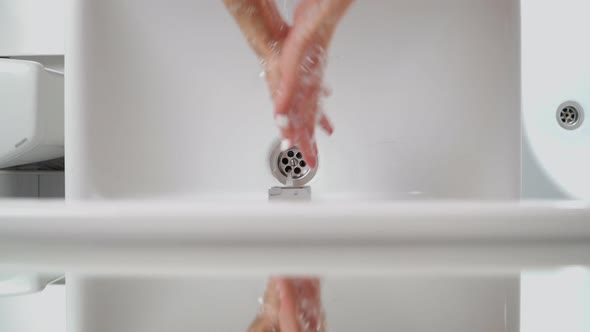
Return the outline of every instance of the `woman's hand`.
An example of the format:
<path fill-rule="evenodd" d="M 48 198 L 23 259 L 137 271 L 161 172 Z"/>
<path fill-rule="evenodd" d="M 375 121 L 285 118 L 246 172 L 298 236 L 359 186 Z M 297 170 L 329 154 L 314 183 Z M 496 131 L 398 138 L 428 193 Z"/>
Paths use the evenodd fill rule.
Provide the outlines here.
<path fill-rule="evenodd" d="M 292 278 L 276 277 L 269 280 L 260 309 L 259 314 L 249 328 L 247 332 L 323 332 L 326 330 L 325 325 L 325 319 L 320 298 L 320 283 L 319 279 L 311 278 Z"/>
<path fill-rule="evenodd" d="M 315 142 L 315 128 L 317 123 L 329 136 L 333 131 L 333 127 L 321 109 L 320 99 L 327 94 L 323 86 L 323 76 L 329 44 L 337 24 L 348 8 L 353 0 L 302 0 L 296 9 L 292 28 L 284 21 L 277 9 L 274 0 L 224 0 L 225 4 L 236 20 L 251 46 L 263 62 L 269 89 L 275 105 L 275 120 L 281 131 L 284 150 L 296 145 L 300 148 L 310 167 L 315 167 L 317 163 L 317 146 Z"/>
<path fill-rule="evenodd" d="M 337 24 L 354 0 L 302 0 L 296 8 L 293 25 L 290 29 L 282 45 L 279 63 L 281 74 L 278 92 L 275 98 L 275 117 L 285 139 L 290 143 L 299 147 L 311 168 L 315 167 L 317 162 L 317 146 L 315 140 L 315 127 L 317 123 L 330 136 L 333 132 L 333 127 L 321 108 L 320 99 L 327 94 L 323 86 L 323 76 L 326 63 L 328 49 Z"/>

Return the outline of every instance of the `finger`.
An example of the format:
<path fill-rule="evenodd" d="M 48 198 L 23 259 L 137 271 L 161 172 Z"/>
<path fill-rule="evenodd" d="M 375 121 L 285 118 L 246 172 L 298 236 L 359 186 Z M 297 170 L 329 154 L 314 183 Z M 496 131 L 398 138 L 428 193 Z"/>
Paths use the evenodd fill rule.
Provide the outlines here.
<path fill-rule="evenodd" d="M 307 120 L 306 127 L 307 135 L 312 145 L 315 141 L 315 137 L 316 123 L 315 119 L 316 117 L 315 113 L 310 113 Z"/>
<path fill-rule="evenodd" d="M 305 136 L 301 134 L 302 130 L 305 131 L 308 121 L 305 114 L 306 104 L 307 103 L 304 89 L 297 89 L 294 95 L 293 101 L 289 108 L 287 113 L 275 113 L 275 121 L 281 130 L 281 134 L 283 138 L 282 148 L 284 149 L 293 147 L 294 146 L 299 146 L 301 138 Z"/>
<path fill-rule="evenodd" d="M 299 325 L 297 320 L 296 311 L 297 310 L 296 303 L 296 297 L 294 288 L 292 283 L 290 279 L 286 278 L 279 278 L 277 282 L 277 287 L 280 293 L 281 303 L 279 315 L 279 326 L 281 332 L 300 332 Z"/>
<path fill-rule="evenodd" d="M 320 293 L 319 280 L 312 278 L 293 279 L 293 283 L 297 292 L 297 316 L 299 324 L 302 328 L 302 331 L 317 331 L 321 322 L 321 315 L 322 311 L 320 297 Z"/>
<path fill-rule="evenodd" d="M 307 135 L 311 138 L 315 136 L 315 128 L 317 121 L 316 116 L 318 109 L 318 102 L 319 98 L 317 92 L 318 91 L 311 91 L 313 87 L 306 89 L 306 97 L 305 102 L 299 110 L 303 114 L 304 122 L 304 126 L 306 129 Z"/>
<path fill-rule="evenodd" d="M 280 83 L 279 92 L 275 101 L 275 108 L 277 113 L 287 113 L 293 102 L 298 83 L 301 78 L 301 67 L 304 54 L 311 44 L 311 36 L 303 29 L 293 29 L 291 34 L 287 37 L 281 53 L 280 64 L 282 72 Z"/>
<path fill-rule="evenodd" d="M 276 278 L 271 278 L 268 282 L 263 298 L 262 309 L 263 314 L 270 317 L 277 317 L 278 315 L 280 304 L 280 298 L 276 282 Z"/>
<path fill-rule="evenodd" d="M 284 150 L 291 148 L 294 143 L 294 134 L 292 116 L 291 112 L 281 113 L 277 113 L 275 108 L 274 117 L 275 123 L 279 130 L 282 140 L 281 145 L 281 149 Z M 266 67 L 271 67 L 267 75 L 267 80 L 272 99 L 276 100 L 279 92 L 278 89 L 280 78 L 280 70 L 278 66 L 275 62 L 269 62 Z"/>
<path fill-rule="evenodd" d="M 272 100 L 274 101 L 277 95 L 280 82 L 280 70 L 277 57 L 274 56 L 264 60 L 263 59 L 264 73 Z"/>
<path fill-rule="evenodd" d="M 322 76 L 321 72 L 320 63 L 317 61 L 308 68 L 312 71 L 319 72 L 319 74 L 311 74 L 300 81 L 297 88 L 301 91 L 296 95 L 301 96 L 301 100 L 296 99 L 294 103 L 295 111 L 299 113 L 302 118 L 304 118 L 304 126 L 306 129 L 309 137 L 314 137 L 315 133 L 316 118 L 316 114 L 318 110 L 321 91 Z"/>
<path fill-rule="evenodd" d="M 315 124 L 313 120 L 314 116 L 308 112 L 306 115 L 303 111 L 307 109 L 308 105 L 306 100 L 297 98 L 298 102 L 296 104 L 296 110 L 298 111 L 294 117 L 296 127 L 294 129 L 295 144 L 300 150 L 309 167 L 315 167 L 317 158 L 316 159 L 316 154 L 312 148 L 311 142 L 311 138 L 313 134 Z"/>
<path fill-rule="evenodd" d="M 309 151 L 308 142 L 310 133 L 313 129 L 313 121 L 310 121 L 309 107 L 309 87 L 299 87 L 294 98 L 292 110 L 289 118 L 293 128 L 293 135 L 294 143 L 301 151 L 305 155 L 309 155 Z"/>
<path fill-rule="evenodd" d="M 302 128 L 296 133 L 297 137 L 296 141 L 299 148 L 305 160 L 310 168 L 314 168 L 317 164 L 317 149 L 312 141 L 305 128 Z"/>
<path fill-rule="evenodd" d="M 327 135 L 332 135 L 334 131 L 334 127 L 329 119 L 321 109 L 317 111 L 316 116 L 318 124 Z"/>
<path fill-rule="evenodd" d="M 297 140 L 297 144 L 300 149 L 307 164 L 312 168 L 316 167 L 317 163 L 317 146 L 315 143 L 315 115 L 312 111 L 305 115 L 305 126 L 300 130 L 296 132 Z"/>
<path fill-rule="evenodd" d="M 315 278 L 302 278 L 294 280 L 294 284 L 299 296 L 300 297 L 317 303 L 320 299 L 320 288 L 319 279 Z"/>
<path fill-rule="evenodd" d="M 321 94 L 321 84 L 322 78 L 322 76 L 315 77 L 315 83 L 309 87 L 309 91 L 307 92 L 308 96 L 308 105 L 306 106 L 306 110 L 308 113 L 308 122 L 309 126 L 314 128 L 317 123 L 317 115 L 321 108 L 320 102 Z M 314 135 L 311 132 L 310 135 Z"/>

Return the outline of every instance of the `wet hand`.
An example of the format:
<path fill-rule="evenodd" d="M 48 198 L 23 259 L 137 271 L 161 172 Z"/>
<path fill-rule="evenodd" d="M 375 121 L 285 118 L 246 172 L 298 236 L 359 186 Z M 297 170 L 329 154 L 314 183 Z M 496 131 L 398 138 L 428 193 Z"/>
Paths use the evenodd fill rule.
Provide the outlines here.
<path fill-rule="evenodd" d="M 329 45 L 338 22 L 354 0 L 302 0 L 296 8 L 293 24 L 282 44 L 278 66 L 280 73 L 277 93 L 274 98 L 275 104 L 275 118 L 280 128 L 285 141 L 300 148 L 310 167 L 314 167 L 317 162 L 317 146 L 315 140 L 315 128 L 317 123 L 330 136 L 333 132 L 333 127 L 321 108 L 321 98 L 327 95 L 327 91 L 323 86 L 323 78 Z"/>
<path fill-rule="evenodd" d="M 326 330 L 324 313 L 321 305 L 320 290 L 320 283 L 319 279 L 311 278 L 294 278 L 276 277 L 269 280 L 258 315 L 248 330 L 249 332 L 323 332 Z"/>
<path fill-rule="evenodd" d="M 323 86 L 323 77 L 328 47 L 337 23 L 354 0 L 302 0 L 296 8 L 293 26 L 287 24 L 278 11 L 274 0 L 223 0 L 229 11 L 234 17 L 250 44 L 264 64 L 266 77 L 275 107 L 274 116 L 283 136 L 283 149 L 298 146 L 311 168 L 317 165 L 317 146 L 315 142 L 315 128 L 317 124 L 329 134 L 333 133 L 333 127 L 321 109 L 320 99 L 327 94 Z"/>

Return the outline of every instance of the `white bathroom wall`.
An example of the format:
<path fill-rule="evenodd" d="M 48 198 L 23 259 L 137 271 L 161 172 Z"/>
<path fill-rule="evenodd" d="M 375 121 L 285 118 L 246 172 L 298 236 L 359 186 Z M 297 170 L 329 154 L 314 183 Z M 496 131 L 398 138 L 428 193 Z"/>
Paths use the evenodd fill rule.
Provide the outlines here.
<path fill-rule="evenodd" d="M 65 0 L 0 0 L 0 56 L 35 55 L 63 55 L 65 52 L 64 33 L 64 8 Z"/>

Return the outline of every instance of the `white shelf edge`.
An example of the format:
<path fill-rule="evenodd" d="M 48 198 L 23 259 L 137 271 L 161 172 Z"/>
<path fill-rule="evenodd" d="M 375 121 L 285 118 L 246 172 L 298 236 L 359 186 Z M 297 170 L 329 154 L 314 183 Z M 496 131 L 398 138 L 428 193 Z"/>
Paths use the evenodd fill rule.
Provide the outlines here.
<path fill-rule="evenodd" d="M 590 265 L 590 207 L 584 203 L 492 203 L 458 202 L 437 203 L 419 202 L 391 203 L 382 202 L 364 203 L 337 202 L 316 204 L 231 203 L 196 201 L 170 202 L 162 201 L 62 203 L 56 202 L 5 202 L 0 205 L 0 270 L 25 271 L 125 274 L 260 274 L 277 273 L 300 274 L 323 274 L 341 273 L 356 275 L 402 273 L 517 273 L 524 269 L 534 269 L 576 265 Z"/>

